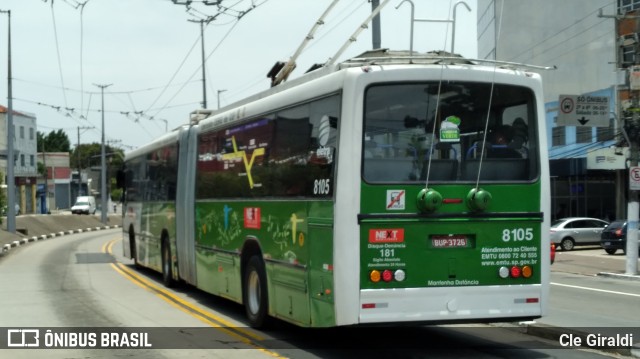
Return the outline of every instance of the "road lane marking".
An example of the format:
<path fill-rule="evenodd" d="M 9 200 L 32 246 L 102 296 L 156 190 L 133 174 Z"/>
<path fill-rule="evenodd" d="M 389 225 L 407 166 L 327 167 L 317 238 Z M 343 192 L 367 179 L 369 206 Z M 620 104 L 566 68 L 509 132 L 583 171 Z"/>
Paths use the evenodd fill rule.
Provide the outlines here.
<path fill-rule="evenodd" d="M 285 358 L 284 356 L 266 349 L 254 341 L 263 341 L 266 339 L 257 334 L 246 330 L 212 313 L 195 306 L 170 292 L 139 275 L 120 262 L 110 263 L 114 270 L 135 284 L 154 293 L 171 305 L 217 329 L 264 353 L 277 358 Z M 116 238 L 103 245 L 102 250 L 105 253 L 112 254 L 112 246 L 122 238 Z"/>
<path fill-rule="evenodd" d="M 558 286 L 580 289 L 599 292 L 607 293 L 612 294 L 616 294 L 629 296 L 636 297 L 640 297 L 640 294 L 629 293 L 616 291 L 607 290 L 580 286 L 564 284 L 551 282 L 550 284 Z"/>

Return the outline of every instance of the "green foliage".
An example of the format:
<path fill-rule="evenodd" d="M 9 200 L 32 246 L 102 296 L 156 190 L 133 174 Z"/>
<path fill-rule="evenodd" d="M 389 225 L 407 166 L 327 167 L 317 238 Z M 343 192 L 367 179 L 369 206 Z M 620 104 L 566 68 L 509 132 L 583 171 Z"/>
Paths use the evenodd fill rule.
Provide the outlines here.
<path fill-rule="evenodd" d="M 70 152 L 70 141 L 67 135 L 64 131 L 60 129 L 61 130 L 53 131 L 45 135 L 43 132 L 37 131 L 37 152 Z"/>
<path fill-rule="evenodd" d="M 45 166 L 42 162 L 38 162 L 37 165 L 37 171 L 40 176 L 45 177 L 47 174 L 47 170 Z"/>
<path fill-rule="evenodd" d="M 72 168 L 87 168 L 95 166 L 100 166 L 101 160 L 101 143 L 92 143 L 90 144 L 81 144 L 72 150 L 70 162 Z M 105 148 L 105 155 L 108 167 L 114 169 L 118 169 L 122 166 L 124 155 L 123 150 L 106 145 Z"/>

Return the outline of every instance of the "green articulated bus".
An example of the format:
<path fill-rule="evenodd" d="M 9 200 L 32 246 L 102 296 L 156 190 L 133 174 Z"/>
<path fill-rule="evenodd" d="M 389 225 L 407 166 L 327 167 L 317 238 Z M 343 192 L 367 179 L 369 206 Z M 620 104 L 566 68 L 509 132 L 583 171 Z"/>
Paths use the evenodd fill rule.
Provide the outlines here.
<path fill-rule="evenodd" d="M 166 286 L 180 281 L 244 305 L 250 326 L 260 327 L 270 316 L 308 328 L 380 323 L 460 323 L 534 319 L 545 314 L 549 289 L 549 175 L 541 77 L 529 66 L 473 60 L 433 53 L 410 56 L 408 52 L 378 51 L 325 67 L 221 109 L 194 111 L 189 123 L 126 155 L 121 184 L 125 191 L 124 222 L 124 254 L 138 265 L 161 271 Z"/>

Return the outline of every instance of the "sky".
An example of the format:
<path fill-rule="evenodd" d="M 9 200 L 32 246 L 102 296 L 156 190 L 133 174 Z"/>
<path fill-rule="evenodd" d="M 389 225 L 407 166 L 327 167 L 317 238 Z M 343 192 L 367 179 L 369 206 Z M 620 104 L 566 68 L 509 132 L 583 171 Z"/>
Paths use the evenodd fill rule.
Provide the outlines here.
<path fill-rule="evenodd" d="M 107 144 L 130 151 L 187 122 L 191 112 L 202 107 L 202 53 L 199 20 L 215 18 L 204 27 L 205 68 L 207 107 L 211 109 L 227 105 L 269 88 L 270 83 L 266 75 L 276 61 L 285 61 L 294 54 L 313 26 L 333 1 L 329 0 L 221 0 L 220 7 L 206 4 L 204 0 L 193 0 L 188 8 L 182 0 L 1 0 L 0 10 L 10 10 L 13 110 L 36 116 L 38 131 L 46 133 L 63 129 L 68 135 L 74 148 L 80 133 L 80 144 L 101 142 L 102 121 L 101 86 L 110 85 L 104 88 L 104 130 Z M 371 12 L 369 0 L 342 0 L 336 4 L 298 59 L 297 66 L 290 79 L 300 76 L 314 63 L 323 63 L 333 57 Z M 401 0 L 390 0 L 381 13 L 381 47 L 396 50 L 408 50 L 410 45 L 411 5 Z M 472 11 L 462 6 L 457 7 L 455 52 L 472 59 L 477 56 L 476 25 L 476 0 L 466 0 Z M 450 50 L 452 29 L 450 23 L 414 22 L 414 51 Z M 414 0 L 416 20 L 452 19 L 454 0 Z M 0 17 L 0 105 L 7 106 L 8 17 L 5 12 Z M 354 57 L 372 48 L 372 34 L 368 27 L 337 61 Z"/>

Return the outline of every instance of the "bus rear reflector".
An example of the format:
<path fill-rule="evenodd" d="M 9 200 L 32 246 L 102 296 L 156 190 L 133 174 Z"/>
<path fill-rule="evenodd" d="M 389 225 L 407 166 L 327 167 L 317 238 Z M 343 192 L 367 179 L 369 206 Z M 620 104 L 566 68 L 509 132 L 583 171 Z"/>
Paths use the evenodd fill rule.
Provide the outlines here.
<path fill-rule="evenodd" d="M 510 272 L 508 268 L 503 266 L 499 268 L 499 273 L 500 278 L 508 278 L 510 273 Z"/>
<path fill-rule="evenodd" d="M 400 282 L 404 280 L 406 277 L 406 275 L 404 271 L 399 269 L 395 271 L 394 276 L 395 280 Z"/>

